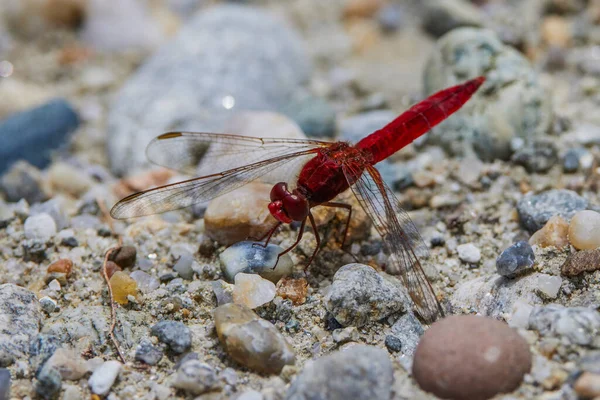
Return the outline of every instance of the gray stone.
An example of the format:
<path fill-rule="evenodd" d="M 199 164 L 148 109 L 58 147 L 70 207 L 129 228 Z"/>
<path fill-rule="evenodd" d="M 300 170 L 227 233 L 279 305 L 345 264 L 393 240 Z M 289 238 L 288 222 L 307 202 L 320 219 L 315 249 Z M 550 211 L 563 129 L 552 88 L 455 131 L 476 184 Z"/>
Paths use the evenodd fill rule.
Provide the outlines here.
<path fill-rule="evenodd" d="M 229 108 L 237 110 L 250 109 L 282 109 L 310 74 L 310 67 L 300 39 L 286 24 L 258 8 L 228 4 L 209 8 L 192 17 L 174 39 L 164 45 L 127 81 L 109 113 L 108 130 L 108 152 L 113 173 L 124 174 L 149 164 L 142 150 L 157 133 L 172 130 L 220 131 L 231 114 Z"/>
<path fill-rule="evenodd" d="M 402 349 L 402 341 L 398 337 L 391 335 L 386 335 L 384 343 L 387 349 L 391 352 L 400 352 Z"/>
<path fill-rule="evenodd" d="M 143 340 L 136 349 L 135 356 L 135 360 L 142 362 L 149 365 L 156 365 L 162 359 L 163 355 L 163 351 L 159 347 L 155 346 L 148 340 Z"/>
<path fill-rule="evenodd" d="M 327 101 L 321 98 L 309 96 L 305 96 L 294 100 L 282 111 L 289 117 L 297 123 L 307 137 L 333 137 L 336 129 L 336 115 L 335 111 Z"/>
<path fill-rule="evenodd" d="M 33 371 L 36 372 L 40 369 L 61 345 L 60 340 L 55 336 L 43 334 L 38 334 L 31 342 L 29 349 L 29 363 Z"/>
<path fill-rule="evenodd" d="M 219 255 L 224 279 L 232 283 L 235 277 L 238 273 L 257 274 L 264 278 L 276 283 L 283 277 L 292 274 L 294 265 L 292 259 L 287 253 L 279 258 L 277 262 L 278 255 L 285 249 L 273 244 L 269 244 L 264 248 L 261 243 L 249 241 L 244 241 L 235 244 L 229 247 Z"/>
<path fill-rule="evenodd" d="M 10 371 L 4 368 L 0 368 L 0 399 L 9 399 L 11 383 L 11 378 Z"/>
<path fill-rule="evenodd" d="M 506 249 L 499 255 L 496 261 L 496 267 L 498 274 L 509 278 L 513 278 L 530 269 L 535 264 L 535 255 L 531 246 L 525 241 L 519 241 Z"/>
<path fill-rule="evenodd" d="M 107 342 L 108 338 L 106 334 L 110 327 L 107 317 L 105 308 L 101 306 L 93 306 L 84 308 L 67 308 L 62 310 L 62 312 L 54 315 L 45 321 L 42 331 L 42 333 L 57 337 L 60 342 L 65 343 L 76 343 L 82 339 L 97 344 L 102 344 Z"/>
<path fill-rule="evenodd" d="M 580 159 L 583 155 L 587 153 L 587 150 L 580 148 L 576 148 L 572 149 L 568 149 L 563 158 L 563 172 L 568 173 L 572 173 L 576 172 L 580 167 Z"/>
<path fill-rule="evenodd" d="M 564 306 L 555 304 L 550 304 L 545 306 L 535 307 L 532 311 L 529 317 L 529 328 L 538 331 L 541 336 L 557 337 L 567 344 L 574 344 L 596 348 L 600 348 L 600 313 L 592 308 L 580 307 L 565 308 Z"/>
<path fill-rule="evenodd" d="M 537 140 L 530 144 L 520 149 L 512 156 L 512 160 L 515 164 L 524 166 L 527 171 L 531 173 L 541 173 L 546 172 L 558 162 L 558 151 L 556 147 L 552 142 L 545 140 Z"/>
<path fill-rule="evenodd" d="M 475 245 L 471 243 L 466 244 L 458 245 L 457 249 L 458 257 L 464 262 L 472 264 L 477 264 L 481 259 L 481 253 L 479 249 Z"/>
<path fill-rule="evenodd" d="M 558 215 L 567 220 L 568 220 L 578 211 L 585 210 L 588 206 L 588 201 L 573 191 L 560 189 L 554 189 L 535 195 L 531 194 L 524 197 L 517 202 L 517 209 L 522 226 L 532 233 L 541 229 L 552 216 Z"/>
<path fill-rule="evenodd" d="M 467 1 L 463 0 L 445 0 L 443 1 L 433 1 L 425 2 L 425 13 L 423 17 L 423 26 L 427 32 L 436 37 L 439 37 L 452 30 L 461 27 L 479 27 L 483 25 L 483 15 L 479 9 Z"/>
<path fill-rule="evenodd" d="M 190 349 L 191 345 L 191 332 L 187 326 L 181 322 L 175 321 L 161 321 L 153 326 L 151 330 L 152 335 L 157 337 L 162 342 L 168 345 L 170 349 L 179 354 L 183 353 Z"/>
<path fill-rule="evenodd" d="M 188 360 L 181 365 L 177 371 L 174 379 L 172 385 L 176 388 L 184 390 L 190 394 L 197 395 L 213 390 L 218 387 L 219 381 L 215 370 L 209 365 L 196 360 Z"/>
<path fill-rule="evenodd" d="M 111 360 L 105 362 L 94 370 L 88 381 L 88 383 L 93 393 L 103 396 L 107 395 L 118 376 L 122 366 L 118 361 Z"/>
<path fill-rule="evenodd" d="M 27 289 L 11 284 L 0 285 L 0 321 L 2 321 L 0 332 L 0 365 L 6 366 L 16 359 L 26 359 L 29 351 L 31 341 L 35 338 L 39 331 L 42 315 L 40 309 L 39 303 L 35 294 Z"/>
<path fill-rule="evenodd" d="M 39 214 L 33 215 L 27 218 L 24 223 L 24 230 L 25 236 L 29 239 L 35 239 L 44 242 L 49 241 L 57 232 L 57 227 L 53 218 L 49 215 L 45 213 L 41 213 Z"/>
<path fill-rule="evenodd" d="M 423 326 L 415 316 L 413 313 L 407 313 L 401 317 L 398 321 L 396 321 L 392 327 L 391 335 L 400 341 L 402 351 L 405 355 L 412 356 L 418 344 L 420 339 L 424 332 Z M 387 337 L 386 342 L 387 344 Z"/>
<path fill-rule="evenodd" d="M 35 385 L 35 389 L 37 393 L 41 398 L 46 399 L 50 399 L 57 395 L 61 388 L 62 384 L 62 379 L 60 373 L 57 368 L 50 366 L 44 366 L 39 372 L 36 376 L 37 380 L 37 384 Z"/>
<path fill-rule="evenodd" d="M 42 179 L 40 171 L 35 167 L 24 161 L 16 161 L 7 172 L 3 173 L 0 179 L 0 192 L 3 193 L 7 201 L 14 202 L 24 199 L 30 204 L 43 201 L 47 198 L 47 194 L 42 190 Z"/>
<path fill-rule="evenodd" d="M 194 275 L 194 271 L 192 267 L 193 261 L 194 263 L 194 258 L 192 254 L 187 253 L 180 256 L 179 258 L 173 267 L 174 271 L 176 271 L 180 277 L 186 280 L 192 280 Z"/>
<path fill-rule="evenodd" d="M 53 198 L 43 203 L 33 204 L 30 209 L 30 215 L 35 215 L 43 213 L 50 215 L 54 220 L 56 224 L 57 230 L 61 230 L 67 228 L 69 221 L 63 209 L 63 203 L 62 199 L 58 198 Z"/>
<path fill-rule="evenodd" d="M 333 281 L 325 297 L 325 307 L 341 325 L 346 326 L 352 325 L 359 327 L 373 321 L 377 321 L 404 309 L 404 296 L 399 284 L 394 281 L 386 279 L 372 268 L 366 265 L 354 263 L 346 265 L 340 268 L 333 277 Z"/>
<path fill-rule="evenodd" d="M 430 143 L 440 145 L 450 153 L 460 155 L 468 155 L 473 149 L 481 160 L 508 159 L 512 153 L 511 142 L 514 138 L 530 139 L 541 135 L 549 129 L 552 118 L 550 98 L 539 82 L 539 78 L 525 57 L 511 47 L 504 45 L 492 31 L 474 28 L 457 28 L 439 39 L 435 50 L 427 63 L 424 74 L 424 83 L 425 93 L 429 94 L 479 75 L 486 75 L 486 81 L 469 102 L 450 118 L 432 130 L 428 137 Z"/>
<path fill-rule="evenodd" d="M 336 352 L 307 363 L 302 371 L 293 382 L 286 395 L 285 400 L 337 400 L 360 399 L 376 399 L 383 400 L 390 399 L 392 394 L 393 374 L 392 364 L 386 351 L 372 346 L 360 345 L 355 345 L 346 350 Z"/>

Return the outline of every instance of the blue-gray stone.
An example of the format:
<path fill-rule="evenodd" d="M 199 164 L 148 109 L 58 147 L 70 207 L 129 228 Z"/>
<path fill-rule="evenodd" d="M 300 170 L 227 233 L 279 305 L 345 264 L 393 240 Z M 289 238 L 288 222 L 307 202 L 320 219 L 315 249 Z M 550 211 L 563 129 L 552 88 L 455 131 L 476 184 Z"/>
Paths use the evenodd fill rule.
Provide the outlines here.
<path fill-rule="evenodd" d="M 565 154 L 563 160 L 563 171 L 566 173 L 572 173 L 576 172 L 580 167 L 580 160 L 583 155 L 587 153 L 587 150 L 580 148 L 573 149 L 569 149 Z"/>
<path fill-rule="evenodd" d="M 194 275 L 194 270 L 192 269 L 192 265 L 194 261 L 193 255 L 186 252 L 186 253 L 181 255 L 173 267 L 174 271 L 178 273 L 180 277 L 186 280 L 192 280 Z"/>
<path fill-rule="evenodd" d="M 44 168 L 49 164 L 51 151 L 59 148 L 67 142 L 69 134 L 79 126 L 79 116 L 65 99 L 55 99 L 43 105 L 12 115 L 0 123 L 0 136 L 2 143 L 0 150 L 0 175 L 12 164 L 18 160 L 24 160 L 39 168 Z"/>
<path fill-rule="evenodd" d="M 399 340 L 402 346 L 402 352 L 406 355 L 413 355 L 420 339 L 424 332 L 424 329 L 422 325 L 413 313 L 407 313 L 395 322 L 392 328 L 391 335 Z"/>
<path fill-rule="evenodd" d="M 498 274 L 509 278 L 513 278 L 527 271 L 534 265 L 535 259 L 535 255 L 531 246 L 525 241 L 519 241 L 506 249 L 500 254 L 496 261 L 496 267 Z"/>
<path fill-rule="evenodd" d="M 306 136 L 311 137 L 333 137 L 336 129 L 336 115 L 335 111 L 327 101 L 318 97 L 306 96 L 293 101 L 285 108 L 284 113 L 298 124 Z"/>
<path fill-rule="evenodd" d="M 541 173 L 547 171 L 558 162 L 558 151 L 556 147 L 552 142 L 545 140 L 537 140 L 532 143 L 520 149 L 512 156 L 512 160 L 515 164 L 524 166 L 529 173 Z"/>
<path fill-rule="evenodd" d="M 151 334 L 157 337 L 161 342 L 166 344 L 173 351 L 180 354 L 185 352 L 191 348 L 191 332 L 187 326 L 181 322 L 165 320 L 157 323 L 151 329 Z"/>
<path fill-rule="evenodd" d="M 552 216 L 559 215 L 568 221 L 577 212 L 588 208 L 588 201 L 573 191 L 561 189 L 554 189 L 535 195 L 527 195 L 517 202 L 517 209 L 522 226 L 532 233 L 542 228 Z"/>
<path fill-rule="evenodd" d="M 48 197 L 42 188 L 42 179 L 40 171 L 35 167 L 24 161 L 19 161 L 12 165 L 5 174 L 0 173 L 0 192 L 4 194 L 5 199 L 10 202 L 17 202 L 24 198 L 30 205 L 44 200 Z"/>
<path fill-rule="evenodd" d="M 273 244 L 269 244 L 265 247 L 260 243 L 249 241 L 243 241 L 232 245 L 219 255 L 224 279 L 229 282 L 233 282 L 235 277 L 239 273 L 251 273 L 258 274 L 262 277 L 276 283 L 284 276 L 290 275 L 293 271 L 293 261 L 288 254 L 281 256 L 277 262 L 278 255 L 284 250 L 280 247 Z"/>
<path fill-rule="evenodd" d="M 38 334 L 29 346 L 29 363 L 33 371 L 37 372 L 62 344 L 59 338 L 53 335 L 45 334 Z"/>
<path fill-rule="evenodd" d="M 402 341 L 398 337 L 391 335 L 386 335 L 384 343 L 387 349 L 391 352 L 400 352 L 402 349 Z"/>
<path fill-rule="evenodd" d="M 54 367 L 47 365 L 46 364 L 39 372 L 36 376 L 37 380 L 37 384 L 35 386 L 36 393 L 43 399 L 51 399 L 55 397 L 61 389 L 62 383 L 62 378 L 60 372 Z"/>
<path fill-rule="evenodd" d="M 162 350 L 158 347 L 153 345 L 150 341 L 146 340 L 142 340 L 136 349 L 135 356 L 135 360 L 138 361 L 143 362 L 149 365 L 155 365 L 162 359 L 163 355 Z"/>
<path fill-rule="evenodd" d="M 9 370 L 8 370 L 4 368 L 0 368 L 0 399 L 4 400 L 5 399 L 9 399 L 11 382 L 11 376 Z"/>
<path fill-rule="evenodd" d="M 176 36 L 162 47 L 126 82 L 108 113 L 108 153 L 113 173 L 124 174 L 149 164 L 143 150 L 152 138 L 163 132 L 171 130 L 222 131 L 234 111 L 249 109 L 282 111 L 310 77 L 310 62 L 300 37 L 288 24 L 258 7 L 235 4 L 223 4 L 201 10 L 189 19 Z"/>

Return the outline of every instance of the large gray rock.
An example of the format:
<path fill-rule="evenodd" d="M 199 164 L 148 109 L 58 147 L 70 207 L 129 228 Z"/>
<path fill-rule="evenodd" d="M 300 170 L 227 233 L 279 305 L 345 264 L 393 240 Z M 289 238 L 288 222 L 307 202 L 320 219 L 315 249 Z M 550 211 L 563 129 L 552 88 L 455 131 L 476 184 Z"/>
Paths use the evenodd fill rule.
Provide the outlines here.
<path fill-rule="evenodd" d="M 343 266 L 338 270 L 334 276 L 332 284 L 325 297 L 325 305 L 327 309 L 341 325 L 346 326 L 350 325 L 359 327 L 369 322 L 380 320 L 395 312 L 403 310 L 405 298 L 399 284 L 394 281 L 387 279 L 372 268 L 366 265 L 354 263 Z"/>
<path fill-rule="evenodd" d="M 110 111 L 108 149 L 112 169 L 115 173 L 124 174 L 146 165 L 147 161 L 143 150 L 152 138 L 166 131 L 179 129 L 201 131 L 220 131 L 233 110 L 252 109 L 282 109 L 308 78 L 311 69 L 300 39 L 286 24 L 270 15 L 253 7 L 229 4 L 211 8 L 194 16 L 173 40 L 161 47 L 133 76 L 123 87 Z"/>
<path fill-rule="evenodd" d="M 548 221 L 552 217 L 557 215 L 569 221 L 578 211 L 585 210 L 588 206 L 588 201 L 573 191 L 562 189 L 554 189 L 538 194 L 529 194 L 518 201 L 517 206 L 520 221 L 522 226 L 532 233 L 541 229 Z"/>
<path fill-rule="evenodd" d="M 564 306 L 556 304 L 550 304 L 545 306 L 535 307 L 532 311 L 529 318 L 529 328 L 538 331 L 541 336 L 559 338 L 563 343 L 570 344 L 574 344 L 596 348 L 600 348 L 600 313 L 592 308 L 580 307 L 565 308 Z"/>
<path fill-rule="evenodd" d="M 41 317 L 41 310 L 35 294 L 27 289 L 11 284 L 0 285 L 0 367 L 11 364 L 16 359 L 24 359 L 28 353 L 31 341 L 36 337 L 39 332 Z"/>
<path fill-rule="evenodd" d="M 386 351 L 372 346 L 356 345 L 346 350 L 336 352 L 308 363 L 292 384 L 286 395 L 286 400 L 338 400 L 361 399 L 375 399 L 384 400 L 390 398 L 393 381 L 393 371 L 391 362 Z"/>
<path fill-rule="evenodd" d="M 440 38 L 426 66 L 424 76 L 424 88 L 427 95 L 447 87 L 452 86 L 479 75 L 485 75 L 487 79 L 485 83 L 467 104 L 449 119 L 432 130 L 428 137 L 429 142 L 440 145 L 451 153 L 462 155 L 473 149 L 482 160 L 507 159 L 511 156 L 510 141 L 515 138 L 529 139 L 541 135 L 549 129 L 552 117 L 550 97 L 541 86 L 537 75 L 525 57 L 511 47 L 504 45 L 493 31 L 477 28 L 458 28 Z"/>

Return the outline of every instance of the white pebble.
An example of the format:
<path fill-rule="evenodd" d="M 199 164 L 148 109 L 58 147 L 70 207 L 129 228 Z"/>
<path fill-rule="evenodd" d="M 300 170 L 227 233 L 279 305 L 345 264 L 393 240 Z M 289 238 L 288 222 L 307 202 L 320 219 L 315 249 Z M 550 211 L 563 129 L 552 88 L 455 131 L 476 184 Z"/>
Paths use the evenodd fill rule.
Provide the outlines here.
<path fill-rule="evenodd" d="M 114 361 L 107 361 L 97 368 L 89 378 L 88 383 L 93 393 L 103 396 L 108 394 L 120 371 L 121 367 L 121 363 Z"/>
<path fill-rule="evenodd" d="M 553 299 L 557 297 L 559 291 L 562 283 L 562 278 L 558 276 L 553 276 L 545 274 L 540 274 L 537 280 L 538 281 L 537 290 L 544 296 L 549 299 Z"/>
<path fill-rule="evenodd" d="M 516 300 L 513 306 L 512 314 L 507 321 L 509 326 L 517 328 L 527 329 L 529 325 L 529 317 L 534 307 L 522 300 Z"/>
<path fill-rule="evenodd" d="M 576 213 L 571 220 L 568 231 L 569 242 L 576 248 L 580 250 L 591 250 L 600 247 L 600 213 L 590 210 L 584 210 Z"/>
<path fill-rule="evenodd" d="M 479 249 L 475 245 L 471 243 L 466 244 L 458 245 L 457 250 L 458 256 L 463 262 L 475 264 L 479 262 L 481 258 L 481 253 Z"/>
<path fill-rule="evenodd" d="M 29 239 L 37 239 L 45 242 L 51 239 L 55 235 L 57 231 L 57 227 L 55 221 L 49 214 L 45 213 L 40 213 L 27 218 L 24 224 L 24 228 L 25 236 Z"/>
<path fill-rule="evenodd" d="M 250 391 L 246 391 L 239 396 L 238 395 L 237 400 L 264 400 L 264 396 L 261 393 L 254 390 L 248 390 Z"/>
<path fill-rule="evenodd" d="M 233 299 L 234 303 L 244 305 L 251 309 L 256 308 L 273 300 L 276 294 L 276 288 L 275 284 L 255 274 L 238 273 L 235 277 L 235 285 L 233 291 Z"/>
<path fill-rule="evenodd" d="M 61 286 L 58 280 L 54 279 L 48 283 L 48 289 L 57 292 L 61 290 Z"/>

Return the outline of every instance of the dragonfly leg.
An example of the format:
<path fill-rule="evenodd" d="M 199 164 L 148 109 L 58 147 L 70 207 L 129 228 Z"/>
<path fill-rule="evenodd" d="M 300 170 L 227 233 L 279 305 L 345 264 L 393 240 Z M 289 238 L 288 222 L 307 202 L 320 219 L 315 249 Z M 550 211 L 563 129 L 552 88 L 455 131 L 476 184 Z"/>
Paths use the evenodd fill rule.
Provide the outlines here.
<path fill-rule="evenodd" d="M 326 202 L 319 205 L 323 206 L 335 208 L 343 208 L 347 210 L 348 210 L 348 215 L 346 221 L 344 230 L 342 238 L 341 247 L 342 248 L 344 247 L 351 219 L 352 213 L 352 206 L 348 204 L 343 203 L 331 202 Z"/>
<path fill-rule="evenodd" d="M 274 270 L 277 265 L 281 256 L 287 253 L 296 247 L 300 241 L 302 239 L 306 223 L 306 218 L 304 218 L 299 229 L 299 233 L 295 242 L 289 247 L 282 252 L 278 254 L 276 263 L 275 264 L 273 268 Z"/>
<path fill-rule="evenodd" d="M 309 261 L 303 270 L 307 271 L 310 266 L 316 255 L 320 249 L 321 240 L 317 229 L 316 223 L 312 214 L 312 213 L 309 212 L 309 217 L 313 231 L 315 237 L 316 243 L 315 249 L 309 260 Z"/>
<path fill-rule="evenodd" d="M 260 242 L 266 239 L 265 243 L 264 244 L 260 244 L 256 243 L 252 245 L 260 246 L 264 248 L 266 248 L 271 239 L 271 238 L 277 229 L 282 223 L 278 222 L 274 227 L 269 230 L 261 237 L 257 239 L 250 237 L 246 238 L 251 240 Z"/>

